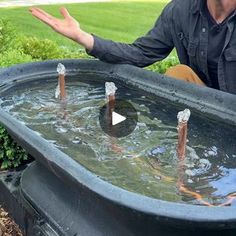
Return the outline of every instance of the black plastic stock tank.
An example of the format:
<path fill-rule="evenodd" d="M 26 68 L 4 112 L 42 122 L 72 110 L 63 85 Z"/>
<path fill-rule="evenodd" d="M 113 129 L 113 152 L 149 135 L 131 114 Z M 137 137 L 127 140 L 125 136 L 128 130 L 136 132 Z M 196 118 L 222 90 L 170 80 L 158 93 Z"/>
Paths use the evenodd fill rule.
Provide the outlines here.
<path fill-rule="evenodd" d="M 20 181 L 20 191 L 23 204 L 27 204 L 45 220 L 50 227 L 38 235 L 49 235 L 94 236 L 105 235 L 109 236 L 116 235 L 146 235 L 226 235 L 236 235 L 236 210 L 232 207 L 212 207 L 182 204 L 154 199 L 130 192 L 104 181 L 89 171 L 51 144 L 4 111 L 0 109 L 0 123 L 4 125 L 15 140 L 35 158 L 35 162 L 25 169 Z M 176 103 L 180 103 L 204 113 L 213 115 L 231 124 L 236 125 L 236 96 L 204 87 L 200 88 L 196 86 L 172 79 L 167 79 L 162 75 L 127 65 L 113 65 L 100 62 L 96 60 L 64 60 L 60 61 L 52 61 L 25 64 L 5 69 L 0 71 L 0 96 L 7 89 L 16 87 L 22 83 L 27 84 L 28 81 L 43 79 L 50 76 L 57 76 L 56 67 L 59 62 L 65 65 L 68 75 L 89 74 L 94 74 L 107 80 L 112 80 L 129 85 L 135 86 L 140 89 Z"/>

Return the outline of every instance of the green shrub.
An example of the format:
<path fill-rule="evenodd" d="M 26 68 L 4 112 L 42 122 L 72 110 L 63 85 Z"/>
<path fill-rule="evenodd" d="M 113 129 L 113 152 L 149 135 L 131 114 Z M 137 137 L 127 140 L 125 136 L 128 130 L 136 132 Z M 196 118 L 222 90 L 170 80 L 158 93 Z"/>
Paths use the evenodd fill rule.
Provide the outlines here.
<path fill-rule="evenodd" d="M 7 67 L 16 64 L 29 62 L 33 61 L 32 57 L 29 55 L 23 53 L 22 50 L 14 49 L 13 50 L 9 50 L 5 52 L 1 53 L 0 54 L 0 67 Z"/>
<path fill-rule="evenodd" d="M 9 136 L 5 128 L 3 128 L 0 124 L 0 169 L 16 168 L 17 167 L 23 162 L 21 161 L 26 161 L 28 157 L 25 151 L 15 143 L 13 139 Z"/>
<path fill-rule="evenodd" d="M 17 34 L 15 29 L 12 23 L 8 20 L 4 19 L 0 19 L 0 66 L 3 67 L 9 66 L 15 64 L 32 61 L 31 56 L 25 54 L 19 49 L 19 45 L 17 42 Z M 0 169 L 14 168 L 20 165 L 22 161 L 27 159 L 28 157 L 26 153 L 22 148 L 18 146 L 8 134 L 6 130 L 0 125 Z"/>
<path fill-rule="evenodd" d="M 10 49 L 15 47 L 16 31 L 13 25 L 9 20 L 5 19 L 0 19 L 0 53 L 5 52 Z"/>
<path fill-rule="evenodd" d="M 72 49 L 70 49 L 66 47 L 61 47 L 54 42 L 48 39 L 39 39 L 35 37 L 24 37 L 20 39 L 21 45 L 22 50 L 24 54 L 30 55 L 34 60 L 43 60 L 56 59 L 60 59 L 69 58 L 67 59 L 76 58 L 88 58 L 88 57 L 84 50 L 79 50 L 78 46 L 78 50 Z"/>
<path fill-rule="evenodd" d="M 176 55 L 172 56 L 170 56 L 163 60 L 152 65 L 147 68 L 148 69 L 153 71 L 156 72 L 163 74 L 165 73 L 167 69 L 180 63 L 179 62 L 179 61 Z"/>
<path fill-rule="evenodd" d="M 46 39 L 39 39 L 35 37 L 25 37 L 21 39 L 21 44 L 24 54 L 30 55 L 32 58 L 33 59 L 41 60 L 56 59 L 60 57 L 60 49 L 58 45 L 54 42 L 50 40 Z"/>
<path fill-rule="evenodd" d="M 61 53 L 59 58 L 70 59 L 76 59 L 89 58 L 89 57 L 86 52 L 82 49 L 80 49 L 78 48 L 77 50 L 68 48 L 66 47 L 60 47 Z"/>

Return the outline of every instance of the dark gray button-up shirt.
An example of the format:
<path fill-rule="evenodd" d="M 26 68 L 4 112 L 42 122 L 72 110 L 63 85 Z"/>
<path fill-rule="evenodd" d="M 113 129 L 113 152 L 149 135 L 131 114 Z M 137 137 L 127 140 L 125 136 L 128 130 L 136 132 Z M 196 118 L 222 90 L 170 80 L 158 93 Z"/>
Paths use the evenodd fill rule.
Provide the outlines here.
<path fill-rule="evenodd" d="M 140 67 L 144 67 L 161 60 L 168 56 L 171 51 L 175 47 L 181 64 L 185 64 L 191 67 L 206 84 L 211 87 L 212 82 L 208 74 L 207 52 L 210 42 L 208 42 L 208 22 L 203 11 L 203 5 L 205 0 L 173 0 L 166 6 L 161 15 L 157 20 L 153 28 L 144 36 L 137 39 L 134 43 L 130 44 L 119 43 L 104 39 L 94 36 L 94 47 L 89 54 L 109 63 L 122 63 L 131 64 Z M 218 61 L 218 79 L 220 90 L 236 94 L 236 29 L 235 25 L 236 19 L 236 11 L 227 22 L 227 31 L 223 48 Z"/>

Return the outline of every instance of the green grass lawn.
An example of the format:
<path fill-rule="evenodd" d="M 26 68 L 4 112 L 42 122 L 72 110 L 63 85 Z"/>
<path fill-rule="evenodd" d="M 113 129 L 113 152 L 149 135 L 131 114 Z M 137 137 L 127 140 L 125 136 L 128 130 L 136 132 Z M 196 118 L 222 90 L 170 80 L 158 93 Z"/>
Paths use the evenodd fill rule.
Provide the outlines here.
<path fill-rule="evenodd" d="M 118 41 L 130 43 L 138 37 L 146 33 L 154 24 L 156 19 L 168 1 L 165 0 L 161 1 L 156 1 L 150 0 L 143 2 L 135 2 L 133 0 L 129 1 L 98 3 L 68 4 L 65 4 L 72 16 L 76 18 L 80 23 L 82 29 L 102 37 Z M 47 38 L 56 41 L 58 44 L 73 47 L 77 47 L 77 45 L 69 40 L 64 38 L 51 30 L 50 28 L 32 17 L 28 11 L 28 7 L 20 7 L 16 8 L 0 8 L 0 18 L 9 18 L 16 26 L 17 30 L 27 36 L 35 36 L 41 38 Z M 42 8 L 55 16 L 59 17 L 60 15 L 58 11 L 60 5 L 42 6 Z"/>

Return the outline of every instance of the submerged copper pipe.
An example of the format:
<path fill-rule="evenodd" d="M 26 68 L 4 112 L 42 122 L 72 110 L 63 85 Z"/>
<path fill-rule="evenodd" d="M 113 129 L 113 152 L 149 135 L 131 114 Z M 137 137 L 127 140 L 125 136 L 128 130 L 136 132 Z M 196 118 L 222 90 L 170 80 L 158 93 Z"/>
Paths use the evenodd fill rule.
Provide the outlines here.
<path fill-rule="evenodd" d="M 194 192 L 190 190 L 182 184 L 181 186 L 180 184 L 179 190 L 184 193 L 190 195 L 195 198 L 199 202 L 206 206 L 213 206 L 212 204 L 204 200 L 203 199 L 202 195 L 198 193 Z"/>
<path fill-rule="evenodd" d="M 193 197 L 194 198 L 200 203 L 206 206 L 213 206 L 212 204 L 204 200 L 202 195 L 187 188 L 184 183 L 184 178 L 185 172 L 184 163 L 185 155 L 183 156 L 181 156 L 180 160 L 179 158 L 178 169 L 178 179 L 177 186 L 180 192 L 181 192 L 188 195 Z"/>
<path fill-rule="evenodd" d="M 236 193 L 231 194 L 227 196 L 227 198 L 228 200 L 224 203 L 217 205 L 212 204 L 204 200 L 203 201 L 203 196 L 200 194 L 190 190 L 186 187 L 185 188 L 184 184 L 181 184 L 179 187 L 179 189 L 180 191 L 193 197 L 197 200 L 202 204 L 206 206 L 215 207 L 231 206 L 232 203 L 235 199 L 236 201 Z"/>
<path fill-rule="evenodd" d="M 116 139 L 112 137 L 111 140 L 111 150 L 115 153 L 119 154 L 123 153 L 123 150 L 121 146 L 120 148 L 120 146 L 116 144 Z"/>

